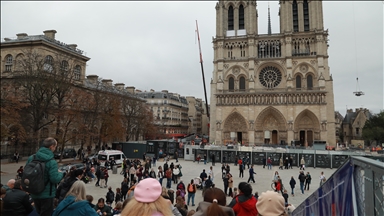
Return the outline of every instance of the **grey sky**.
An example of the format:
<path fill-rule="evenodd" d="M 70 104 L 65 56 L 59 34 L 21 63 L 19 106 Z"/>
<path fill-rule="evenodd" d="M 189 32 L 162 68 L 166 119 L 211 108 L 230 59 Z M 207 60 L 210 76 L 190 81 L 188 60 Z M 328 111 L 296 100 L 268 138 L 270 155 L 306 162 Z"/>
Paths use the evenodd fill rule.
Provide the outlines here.
<path fill-rule="evenodd" d="M 127 86 L 134 86 L 144 92 L 153 89 L 157 91 L 166 90 L 185 96 L 194 96 L 205 100 L 199 58 L 195 21 L 198 20 L 204 64 L 204 68 L 209 101 L 210 93 L 210 84 L 213 68 L 213 59 L 212 38 L 216 33 L 216 1 L 176 2 L 62 2 L 7 2 L 1 1 L 1 37 L 16 37 L 17 32 L 32 35 L 43 34 L 44 30 L 57 29 L 56 39 L 68 44 L 74 43 L 92 59 L 87 64 L 86 75 L 95 74 L 105 79 L 112 79 L 114 83 L 123 83 Z M 383 109 L 383 81 L 383 1 L 367 2 L 345 2 L 323 1 L 324 27 L 329 30 L 329 64 L 334 83 L 335 110 L 339 111 L 344 115 L 347 108 L 365 107 L 376 113 Z M 267 21 L 268 1 L 257 1 L 259 34 L 267 34 Z M 270 1 L 272 29 L 272 33 L 279 33 L 278 1 Z M 365 92 L 365 96 L 357 97 L 352 94 L 356 89 L 356 79 L 358 75 L 360 90 Z"/>

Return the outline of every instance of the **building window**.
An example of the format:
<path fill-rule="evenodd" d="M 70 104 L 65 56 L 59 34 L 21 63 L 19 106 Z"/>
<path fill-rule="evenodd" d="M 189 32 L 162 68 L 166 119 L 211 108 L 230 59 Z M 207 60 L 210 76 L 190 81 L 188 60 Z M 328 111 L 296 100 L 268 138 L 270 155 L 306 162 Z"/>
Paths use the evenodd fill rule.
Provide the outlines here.
<path fill-rule="evenodd" d="M 67 61 L 65 61 L 65 60 L 61 62 L 60 68 L 62 72 L 67 72 L 68 70 L 69 65 Z"/>
<path fill-rule="evenodd" d="M 296 88 L 299 89 L 301 88 L 301 78 L 298 74 L 296 77 Z"/>
<path fill-rule="evenodd" d="M 299 28 L 298 27 L 298 13 L 297 4 L 296 0 L 294 0 L 292 6 L 293 23 L 293 30 L 294 32 L 298 32 Z"/>
<path fill-rule="evenodd" d="M 246 89 L 245 84 L 245 78 L 244 77 L 240 77 L 239 88 L 241 90 L 245 90 Z"/>
<path fill-rule="evenodd" d="M 49 55 L 45 57 L 44 67 L 43 65 L 43 67 L 45 71 L 52 72 L 53 70 L 53 57 Z"/>
<path fill-rule="evenodd" d="M 230 6 L 228 10 L 228 30 L 234 30 L 234 11 L 232 6 Z"/>
<path fill-rule="evenodd" d="M 244 9 L 243 5 L 240 5 L 239 10 L 239 29 L 244 29 Z"/>
<path fill-rule="evenodd" d="M 304 31 L 309 31 L 309 15 L 308 0 L 304 0 L 303 5 L 304 22 Z"/>
<path fill-rule="evenodd" d="M 359 128 L 356 128 L 356 135 L 359 135 Z"/>
<path fill-rule="evenodd" d="M 313 80 L 312 75 L 308 75 L 307 78 L 307 89 L 312 90 L 313 88 Z"/>
<path fill-rule="evenodd" d="M 13 63 L 13 56 L 11 55 L 7 55 L 5 59 L 6 59 L 5 66 L 5 70 L 6 72 L 10 72 L 12 71 Z"/>
<path fill-rule="evenodd" d="M 234 90 L 234 80 L 231 76 L 229 79 L 229 90 L 232 91 Z"/>
<path fill-rule="evenodd" d="M 74 79 L 76 80 L 80 80 L 81 74 L 81 67 L 78 65 L 76 65 L 74 69 Z"/>

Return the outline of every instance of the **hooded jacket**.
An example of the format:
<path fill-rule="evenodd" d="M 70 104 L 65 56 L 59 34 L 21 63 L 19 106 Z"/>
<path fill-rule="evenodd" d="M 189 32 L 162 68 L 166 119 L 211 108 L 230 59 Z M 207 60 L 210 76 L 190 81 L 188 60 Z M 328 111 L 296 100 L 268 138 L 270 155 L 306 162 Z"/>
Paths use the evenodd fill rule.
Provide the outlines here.
<path fill-rule="evenodd" d="M 44 175 L 44 181 L 49 183 L 45 186 L 45 189 L 39 194 L 31 194 L 32 199 L 41 199 L 54 198 L 56 194 L 56 185 L 60 182 L 63 177 L 63 173 L 59 172 L 58 169 L 58 165 L 56 161 L 55 159 L 54 161 L 54 155 L 52 151 L 48 148 L 44 147 L 41 147 L 36 154 L 36 158 L 37 160 L 46 161 Z M 27 164 L 31 162 L 34 156 L 33 155 L 28 158 Z"/>
<path fill-rule="evenodd" d="M 203 201 L 199 203 L 196 213 L 192 216 L 209 216 L 206 214 L 208 207 L 213 203 Z M 235 216 L 233 209 L 228 207 L 219 205 L 220 208 L 229 216 Z"/>
<path fill-rule="evenodd" d="M 256 215 L 258 214 L 256 207 L 257 199 L 251 194 L 248 196 L 243 195 L 245 194 L 240 194 L 233 198 L 233 199 L 229 205 L 227 206 L 232 207 L 237 216 L 241 216 Z"/>
<path fill-rule="evenodd" d="M 84 200 L 78 201 L 75 202 L 75 197 L 70 195 L 65 198 L 57 207 L 53 213 L 52 216 L 66 215 L 88 216 L 96 216 L 98 215 L 95 210 L 91 208 L 88 201 Z"/>

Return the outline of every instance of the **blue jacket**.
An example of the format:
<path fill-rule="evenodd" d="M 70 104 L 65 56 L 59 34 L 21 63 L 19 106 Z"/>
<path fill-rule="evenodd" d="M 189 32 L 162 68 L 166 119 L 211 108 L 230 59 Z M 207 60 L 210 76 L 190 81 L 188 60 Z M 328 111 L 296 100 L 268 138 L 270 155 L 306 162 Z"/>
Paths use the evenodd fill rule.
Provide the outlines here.
<path fill-rule="evenodd" d="M 75 202 L 75 197 L 70 195 L 65 198 L 57 207 L 53 213 L 52 216 L 76 216 L 96 216 L 98 215 L 94 209 L 90 206 L 88 201 L 84 200 L 78 201 Z"/>
<path fill-rule="evenodd" d="M 48 148 L 44 147 L 41 147 L 36 154 L 36 158 L 37 160 L 46 161 L 44 175 L 44 181 L 46 182 L 49 180 L 48 184 L 46 185 L 44 191 L 39 194 L 31 194 L 32 199 L 41 199 L 54 198 L 56 194 L 56 189 L 57 185 L 61 180 L 63 177 L 63 173 L 59 172 L 58 169 L 58 165 L 55 159 L 54 160 L 54 155 L 52 151 Z M 32 161 L 33 157 L 33 155 L 28 158 L 27 164 Z"/>

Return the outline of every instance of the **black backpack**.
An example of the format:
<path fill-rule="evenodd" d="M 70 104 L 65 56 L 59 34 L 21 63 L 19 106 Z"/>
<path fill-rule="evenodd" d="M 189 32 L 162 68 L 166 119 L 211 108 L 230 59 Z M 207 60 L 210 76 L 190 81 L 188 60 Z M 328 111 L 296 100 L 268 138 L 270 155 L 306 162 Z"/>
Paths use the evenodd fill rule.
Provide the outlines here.
<path fill-rule="evenodd" d="M 23 174 L 21 183 L 23 190 L 31 194 L 40 194 L 45 188 L 49 181 L 49 178 L 45 183 L 44 178 L 45 166 L 47 161 L 41 161 L 36 159 L 36 155 L 33 155 L 33 159 L 24 167 L 24 172 Z"/>
<path fill-rule="evenodd" d="M 109 191 L 107 194 L 107 198 L 106 202 L 109 203 L 113 203 L 115 196 L 114 197 L 114 192 L 113 191 Z"/>

